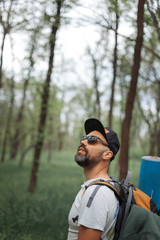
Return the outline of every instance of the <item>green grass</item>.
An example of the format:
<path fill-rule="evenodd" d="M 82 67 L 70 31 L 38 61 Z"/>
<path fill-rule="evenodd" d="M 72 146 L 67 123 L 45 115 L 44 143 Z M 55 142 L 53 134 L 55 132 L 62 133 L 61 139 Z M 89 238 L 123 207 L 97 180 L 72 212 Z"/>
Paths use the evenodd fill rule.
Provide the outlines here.
<path fill-rule="evenodd" d="M 48 162 L 45 154 L 43 154 L 40 162 L 38 176 L 38 181 L 35 193 L 31 194 L 27 192 L 32 164 L 32 156 L 26 157 L 22 168 L 19 168 L 18 160 L 16 161 L 7 161 L 0 165 L 0 240 L 64 240 L 67 238 L 68 222 L 68 213 L 75 196 L 84 180 L 83 170 L 76 165 L 73 160 L 74 153 L 64 152 L 59 153 L 54 153 L 51 161 Z M 139 174 L 139 161 L 132 161 L 132 172 L 135 168 L 134 180 L 137 184 L 137 177 Z M 117 163 L 116 161 L 111 164 L 110 175 L 117 175 Z"/>
<path fill-rule="evenodd" d="M 83 179 L 82 171 L 73 161 L 73 153 L 60 153 L 54 155 L 52 162 L 46 162 L 43 156 L 39 167 L 37 188 L 34 194 L 29 194 L 27 190 L 29 182 L 32 158 L 27 158 L 22 168 L 18 168 L 18 162 L 10 161 L 6 162 L 0 166 L 0 240 L 32 240 L 30 239 L 39 240 L 62 240 L 66 239 L 68 226 L 67 219 L 69 210 L 76 194 Z"/>

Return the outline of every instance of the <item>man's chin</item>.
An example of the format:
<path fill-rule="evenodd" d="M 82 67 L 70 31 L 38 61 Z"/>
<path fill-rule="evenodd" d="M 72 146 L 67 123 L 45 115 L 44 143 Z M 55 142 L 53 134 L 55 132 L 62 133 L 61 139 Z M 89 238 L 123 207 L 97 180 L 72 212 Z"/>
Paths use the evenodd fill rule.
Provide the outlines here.
<path fill-rule="evenodd" d="M 74 158 L 75 162 L 80 166 L 82 167 L 86 167 L 88 164 L 88 158 L 87 160 L 86 155 L 84 155 L 76 154 Z"/>
<path fill-rule="evenodd" d="M 86 156 L 84 155 L 79 154 L 77 153 L 74 158 L 74 159 L 77 163 L 80 162 L 84 162 L 86 160 Z"/>

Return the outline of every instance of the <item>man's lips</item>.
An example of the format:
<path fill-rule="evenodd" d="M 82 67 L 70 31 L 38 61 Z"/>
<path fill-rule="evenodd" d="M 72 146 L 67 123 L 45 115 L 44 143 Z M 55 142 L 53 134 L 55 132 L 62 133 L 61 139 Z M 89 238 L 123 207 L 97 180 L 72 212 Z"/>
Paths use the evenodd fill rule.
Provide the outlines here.
<path fill-rule="evenodd" d="M 86 149 L 82 146 L 81 145 L 78 149 L 78 153 L 85 152 L 86 152 Z"/>

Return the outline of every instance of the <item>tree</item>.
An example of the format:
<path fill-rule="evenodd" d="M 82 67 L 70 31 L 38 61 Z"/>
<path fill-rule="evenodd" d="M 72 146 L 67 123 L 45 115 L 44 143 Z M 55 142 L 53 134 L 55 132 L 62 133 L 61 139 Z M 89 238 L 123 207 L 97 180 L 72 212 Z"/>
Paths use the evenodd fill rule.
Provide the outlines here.
<path fill-rule="evenodd" d="M 128 93 L 125 110 L 125 116 L 122 124 L 121 137 L 121 145 L 119 158 L 120 174 L 120 179 L 121 179 L 125 178 L 127 173 L 128 167 L 128 163 L 129 143 L 129 136 L 131 123 L 133 106 L 134 106 L 134 102 L 136 94 L 136 91 L 138 80 L 139 71 L 141 59 L 141 52 L 143 40 L 143 30 L 144 10 L 145 0 L 139 0 L 138 4 L 137 23 L 137 36 L 134 51 L 134 56 L 132 70 L 131 80 Z"/>
<path fill-rule="evenodd" d="M 156 29 L 156 33 L 158 37 L 158 38 L 160 42 L 160 24 L 159 26 L 160 18 L 160 7 L 159 0 L 152 1 L 148 0 L 147 3 L 147 8 L 150 14 L 150 16 L 152 20 L 152 24 L 155 29 Z"/>
<path fill-rule="evenodd" d="M 4 19 L 3 15 L 3 11 L 6 11 L 6 6 L 4 5 L 7 5 L 5 1 L 1 2 L 0 5 L 0 22 L 2 26 L 3 30 L 3 34 L 1 46 L 1 50 L 0 63 L 0 88 L 2 88 L 2 75 L 3 59 L 4 47 L 6 36 L 6 35 L 10 33 L 11 28 L 10 19 L 12 8 L 13 0 L 10 0 L 10 2 L 7 12 L 6 22 Z M 2 8 L 3 5 L 3 10 Z"/>
<path fill-rule="evenodd" d="M 10 84 L 10 101 L 9 105 L 7 118 L 6 123 L 4 135 L 4 138 L 2 144 L 2 149 L 1 162 L 4 162 L 5 160 L 6 149 L 9 137 L 10 137 L 10 128 L 12 119 L 13 109 L 14 102 L 15 98 L 14 91 L 15 86 L 14 79 L 13 77 L 9 80 Z"/>
<path fill-rule="evenodd" d="M 113 112 L 114 102 L 115 88 L 117 73 L 117 58 L 118 42 L 118 35 L 119 19 L 118 2 L 118 0 L 116 0 L 115 3 L 115 14 L 116 18 L 115 25 L 115 35 L 114 39 L 115 37 L 115 42 L 113 58 L 113 75 L 111 91 L 110 103 L 110 107 L 108 119 L 108 124 L 109 128 L 113 129 L 112 128 L 112 120 Z"/>
<path fill-rule="evenodd" d="M 19 109 L 19 111 L 17 115 L 15 126 L 15 132 L 12 140 L 11 151 L 11 159 L 13 159 L 16 157 L 20 141 L 20 134 L 22 130 L 20 126 L 22 124 L 24 116 L 24 111 L 26 96 L 27 89 L 28 87 L 29 81 L 31 77 L 31 73 L 32 73 L 35 61 L 33 57 L 36 48 L 37 40 L 37 33 L 39 30 L 38 26 L 33 32 L 31 36 L 30 43 L 31 41 L 31 47 L 29 51 L 29 56 L 28 58 L 30 66 L 29 65 L 28 72 L 27 76 L 24 81 L 24 85 L 22 95 L 21 105 Z"/>
<path fill-rule="evenodd" d="M 92 52 L 92 50 L 88 47 L 87 51 L 91 59 L 93 70 L 93 82 L 95 93 L 95 97 L 94 112 L 95 118 L 96 116 L 99 120 L 101 116 L 100 96 L 99 87 L 100 78 L 99 80 L 100 76 L 99 78 L 98 73 L 99 62 L 96 58 L 96 57 Z"/>
<path fill-rule="evenodd" d="M 42 96 L 41 109 L 39 122 L 38 129 L 38 134 L 34 152 L 33 166 L 32 167 L 31 177 L 28 190 L 32 193 L 34 192 L 37 180 L 37 174 L 39 163 L 40 156 L 43 144 L 44 136 L 44 131 L 46 122 L 48 102 L 49 98 L 49 94 L 51 78 L 52 71 L 53 67 L 54 55 L 56 39 L 56 35 L 58 30 L 60 26 L 61 14 L 61 9 L 63 4 L 63 0 L 57 0 L 55 1 L 56 5 L 56 13 L 54 17 L 54 20 L 52 24 L 49 42 L 49 46 L 50 50 L 49 55 L 48 69 L 43 91 Z"/>
<path fill-rule="evenodd" d="M 103 82 L 104 75 L 106 72 L 106 59 L 107 59 L 106 55 L 108 44 L 108 40 L 106 31 L 102 32 L 100 37 L 98 41 L 95 42 L 95 44 L 94 48 L 89 46 L 87 46 L 86 52 L 85 56 L 88 57 L 86 61 L 90 63 L 89 68 L 87 69 L 90 76 L 91 83 L 92 87 L 92 91 L 88 91 L 87 86 L 86 87 L 85 85 L 86 89 L 85 93 L 83 89 L 84 94 L 88 94 L 90 92 L 91 95 L 89 101 L 92 102 L 90 101 L 94 102 L 89 104 L 88 103 L 87 116 L 89 112 L 92 112 L 92 117 L 97 117 L 95 118 L 101 119 L 101 107 L 102 109 L 101 103 L 102 99 L 101 99 L 104 92 L 104 91 L 100 90 L 102 86 L 101 87 L 102 80 Z M 91 111 L 88 109 L 91 108 L 92 105 L 93 110 Z M 83 100 L 82 102 L 83 106 L 85 105 Z M 82 97 L 87 98 L 87 95 Z M 105 88 L 103 84 L 103 89 Z"/>
<path fill-rule="evenodd" d="M 148 131 L 147 131 L 146 135 L 149 136 L 149 146 L 147 147 L 148 153 L 148 155 L 153 156 L 154 156 L 158 155 L 159 143 L 158 136 L 160 125 L 159 118 L 160 120 L 160 82 L 157 78 L 152 81 L 150 79 L 151 79 L 150 74 L 151 74 L 153 70 L 155 73 L 155 70 L 152 65 L 149 69 L 150 73 L 148 73 L 149 79 L 150 77 L 149 81 L 145 80 L 145 85 L 143 90 L 142 86 L 140 92 L 137 96 L 138 107 L 139 107 L 141 113 L 141 117 L 148 127 Z M 146 96 L 147 99 L 148 97 L 148 103 L 146 108 L 144 110 L 143 108 L 144 98 L 146 98 L 141 96 Z"/>

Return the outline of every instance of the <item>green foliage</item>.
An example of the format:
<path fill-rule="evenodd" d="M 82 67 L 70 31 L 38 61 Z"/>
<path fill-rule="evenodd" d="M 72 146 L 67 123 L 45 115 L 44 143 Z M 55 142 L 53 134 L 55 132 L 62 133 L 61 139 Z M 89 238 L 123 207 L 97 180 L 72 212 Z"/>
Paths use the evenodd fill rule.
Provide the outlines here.
<path fill-rule="evenodd" d="M 145 13 L 144 16 L 144 22 L 148 25 L 150 25 L 151 21 L 151 18 L 149 14 L 147 13 Z"/>
<path fill-rule="evenodd" d="M 115 27 L 115 13 L 118 12 L 119 16 L 118 43 L 118 60 L 114 107 L 113 128 L 120 137 L 121 129 L 121 123 L 124 117 L 125 107 L 128 89 L 130 83 L 136 32 L 137 1 L 129 0 L 115 1 L 95 1 L 90 10 L 85 1 L 67 0 L 62 0 L 63 4 L 62 15 L 62 32 L 57 36 L 61 38 L 58 46 L 55 51 L 54 72 L 50 89 L 50 97 L 48 105 L 48 113 L 45 131 L 42 136 L 45 136 L 43 150 L 51 150 L 73 149 L 79 142 L 80 137 L 84 134 L 83 123 L 86 118 L 95 116 L 95 105 L 96 93 L 93 87 L 93 66 L 91 67 L 90 60 L 83 61 L 83 57 L 78 59 L 67 59 L 65 44 L 69 38 L 63 39 L 63 31 L 69 30 L 70 26 L 65 27 L 66 22 L 73 23 L 78 22 L 78 27 L 87 26 L 86 30 L 92 21 L 91 15 L 93 14 L 94 23 L 99 24 L 98 28 L 94 26 L 97 32 L 97 39 L 92 39 L 91 49 L 93 53 L 98 61 L 98 66 L 97 76 L 100 80 L 99 92 L 100 94 L 101 116 L 105 125 L 109 109 L 109 99 L 111 91 L 111 81 L 113 77 L 112 65 L 114 42 L 113 35 Z M 4 137 L 10 104 L 10 100 L 14 94 L 15 96 L 12 121 L 10 123 L 10 131 L 6 151 L 9 157 L 10 143 L 15 133 L 17 114 L 20 108 L 24 87 L 24 79 L 29 76 L 29 84 L 26 93 L 26 97 L 24 105 L 24 119 L 17 125 L 20 132 L 19 138 L 20 140 L 19 153 L 25 151 L 30 145 L 34 145 L 37 137 L 37 128 L 39 120 L 41 102 L 41 98 L 46 77 L 49 49 L 50 27 L 55 20 L 56 4 L 58 0 L 40 0 L 36 1 L 28 0 L 21 4 L 20 1 L 2 1 L 1 6 L 1 16 L 6 23 L 9 3 L 14 2 L 10 16 L 11 32 L 10 40 L 13 38 L 13 55 L 15 55 L 15 63 L 17 62 L 16 52 L 14 52 L 14 36 L 19 30 L 20 36 L 25 32 L 26 37 L 24 41 L 22 35 L 22 40 L 25 47 L 24 57 L 18 64 L 20 72 L 14 76 L 15 86 L 13 95 L 11 89 L 11 77 L 16 71 L 16 64 L 7 64 L 13 65 L 13 69 L 3 68 L 3 89 L 1 89 L 0 104 L 0 148 L 2 151 L 2 144 Z M 156 83 L 160 79 L 159 60 L 156 55 L 159 55 L 159 32 L 153 18 L 159 19 L 159 8 L 155 1 L 149 0 L 146 3 L 144 22 L 144 43 L 141 62 L 141 67 L 137 92 L 139 96 L 142 110 L 144 114 L 141 113 L 138 104 L 134 104 L 134 108 L 131 131 L 131 149 L 138 145 L 143 146 L 144 152 L 149 145 L 151 133 L 146 126 L 147 125 L 144 116 L 149 119 L 151 131 L 154 128 L 155 118 L 159 118 L 159 89 Z M 87 8 L 93 13 L 85 16 Z M 82 46 L 77 42 L 77 51 Z M 76 9 L 71 9 L 77 2 L 78 4 Z M 98 31 L 103 28 L 103 34 Z M 145 129 L 145 135 L 140 132 Z M 71 30 L 67 32 L 71 35 Z M 150 51 L 146 48 L 144 46 L 148 47 Z"/>
<path fill-rule="evenodd" d="M 78 190 L 83 177 L 82 176 L 82 172 L 73 162 L 73 154 L 69 153 L 62 153 L 58 155 L 55 152 L 53 159 L 49 163 L 45 160 L 46 156 L 42 156 L 41 166 L 38 175 L 39 179 L 36 191 L 32 196 L 27 191 L 29 180 L 31 159 L 28 157 L 22 169 L 18 169 L 17 162 L 12 163 L 7 161 L 5 165 L 1 166 L 0 173 L 1 178 L 0 185 L 0 189 L 1 193 L 0 198 L 1 205 L 0 206 L 0 226 L 1 232 L 0 239 L 15 240 L 22 240 L 20 239 L 29 240 L 34 239 L 39 240 L 48 239 L 57 240 L 62 240 L 66 239 L 68 225 L 67 221 L 68 213 L 75 195 Z"/>
<path fill-rule="evenodd" d="M 68 227 L 68 215 L 70 208 L 75 196 L 84 180 L 83 171 L 80 167 L 77 166 L 73 159 L 75 152 L 66 152 L 56 153 L 55 151 L 50 162 L 47 161 L 47 156 L 45 153 L 42 155 L 40 167 L 38 174 L 38 185 L 35 193 L 31 195 L 27 190 L 30 174 L 30 166 L 33 158 L 29 155 L 26 159 L 22 169 L 18 168 L 18 161 L 11 162 L 7 161 L 0 168 L 0 214 L 0 239 L 3 240 L 56 240 L 65 240 L 67 235 Z M 134 172 L 134 183 L 137 183 L 140 159 L 137 151 L 132 157 L 130 170 Z M 117 160 L 115 160 L 111 163 L 110 174 L 117 177 Z"/>

